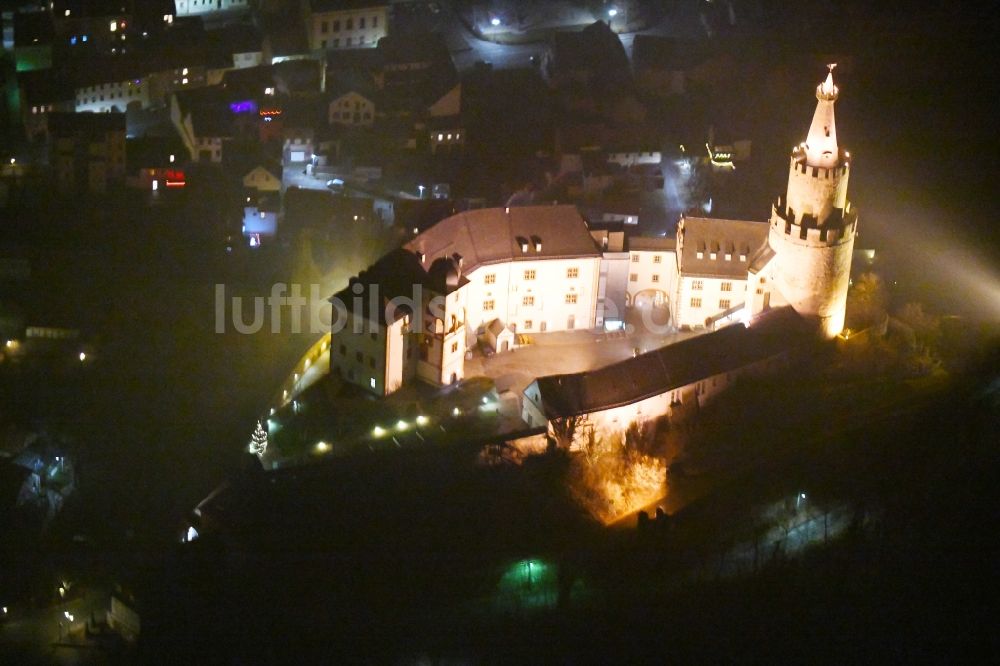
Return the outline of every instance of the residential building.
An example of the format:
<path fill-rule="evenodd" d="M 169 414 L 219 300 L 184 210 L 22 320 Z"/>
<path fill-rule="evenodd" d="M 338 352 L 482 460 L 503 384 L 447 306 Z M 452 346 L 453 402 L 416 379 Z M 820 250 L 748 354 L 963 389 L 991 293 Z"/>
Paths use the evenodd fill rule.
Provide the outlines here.
<path fill-rule="evenodd" d="M 87 85 L 79 86 L 75 89 L 75 111 L 80 112 L 109 112 L 124 113 L 131 104 L 136 104 L 143 108 L 148 108 L 150 104 L 150 83 L 148 77 L 140 77 L 121 80 L 98 82 Z"/>
<path fill-rule="evenodd" d="M 260 164 L 253 168 L 243 176 L 242 182 L 245 189 L 256 191 L 258 194 L 279 192 L 282 184 L 281 171 L 280 167 Z"/>
<path fill-rule="evenodd" d="M 62 193 L 88 192 L 93 193 L 103 193 L 115 184 L 123 181 L 125 172 L 126 137 L 125 116 L 119 113 L 96 114 L 92 113 L 64 113 L 54 112 L 49 114 L 48 125 L 50 140 L 50 164 L 55 171 L 57 188 Z"/>
<path fill-rule="evenodd" d="M 249 0 L 174 0 L 176 8 L 176 16 L 180 17 L 195 16 L 202 16 L 229 13 L 236 13 L 249 11 L 251 7 Z"/>
<path fill-rule="evenodd" d="M 353 89 L 349 89 L 335 93 L 328 105 L 327 121 L 331 125 L 340 125 L 352 127 L 370 127 L 374 124 L 376 108 L 374 100 L 374 95 Z"/>
<path fill-rule="evenodd" d="M 309 0 L 306 13 L 309 48 L 314 51 L 323 50 L 374 48 L 382 38 L 387 37 L 389 24 L 389 4 L 373 2 L 369 0 Z"/>

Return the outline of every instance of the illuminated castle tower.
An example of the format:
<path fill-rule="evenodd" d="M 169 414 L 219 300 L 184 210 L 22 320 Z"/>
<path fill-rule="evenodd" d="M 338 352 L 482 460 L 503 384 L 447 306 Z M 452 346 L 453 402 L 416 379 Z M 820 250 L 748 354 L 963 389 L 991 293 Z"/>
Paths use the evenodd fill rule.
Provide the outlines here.
<path fill-rule="evenodd" d="M 833 337 L 843 329 L 853 247 L 857 224 L 857 215 L 846 198 L 850 166 L 850 153 L 838 146 L 834 116 L 834 105 L 839 93 L 832 76 L 833 64 L 827 77 L 816 89 L 817 105 L 806 141 L 792 149 L 786 198 L 778 200 L 772 208 L 767 248 L 750 269 L 750 289 L 756 288 L 756 295 L 749 298 L 752 314 L 784 302 L 790 305 L 803 316 L 817 318 L 825 338 Z"/>

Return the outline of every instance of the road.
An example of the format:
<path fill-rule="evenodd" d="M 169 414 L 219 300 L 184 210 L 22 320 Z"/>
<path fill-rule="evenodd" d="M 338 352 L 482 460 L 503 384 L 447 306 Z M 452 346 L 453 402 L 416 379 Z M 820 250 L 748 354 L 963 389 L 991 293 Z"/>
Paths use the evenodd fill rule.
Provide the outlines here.
<path fill-rule="evenodd" d="M 99 622 L 103 621 L 109 605 L 109 595 L 108 590 L 93 588 L 81 596 L 62 603 L 38 609 L 10 607 L 7 621 L 0 625 L 0 663 L 17 664 L 40 663 L 53 664 L 81 664 L 98 663 L 103 653 L 88 645 L 83 637 L 87 621 L 92 617 Z M 67 619 L 66 612 L 73 618 L 72 622 Z"/>

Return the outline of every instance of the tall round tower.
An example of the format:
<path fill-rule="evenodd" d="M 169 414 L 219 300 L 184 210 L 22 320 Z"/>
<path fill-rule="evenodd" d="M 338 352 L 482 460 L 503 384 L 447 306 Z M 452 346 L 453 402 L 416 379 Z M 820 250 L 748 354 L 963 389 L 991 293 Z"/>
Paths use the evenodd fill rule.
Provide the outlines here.
<path fill-rule="evenodd" d="M 857 214 L 846 197 L 850 168 L 850 153 L 838 146 L 834 117 L 834 107 L 839 91 L 833 80 L 832 72 L 835 65 L 830 65 L 827 77 L 816 89 L 817 105 L 807 139 L 792 150 L 786 196 L 772 206 L 768 243 L 775 252 L 774 285 L 793 308 L 803 316 L 818 318 L 823 334 L 830 339 L 843 329 L 853 247 L 857 224 Z"/>

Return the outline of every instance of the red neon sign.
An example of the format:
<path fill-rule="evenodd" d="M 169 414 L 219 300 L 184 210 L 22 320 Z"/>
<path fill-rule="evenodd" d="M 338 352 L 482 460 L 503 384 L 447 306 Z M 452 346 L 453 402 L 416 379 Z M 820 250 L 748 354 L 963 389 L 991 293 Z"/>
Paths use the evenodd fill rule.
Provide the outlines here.
<path fill-rule="evenodd" d="M 183 171 L 175 170 L 166 170 L 164 177 L 165 177 L 165 183 L 166 187 L 184 187 L 186 183 L 185 175 Z"/>

